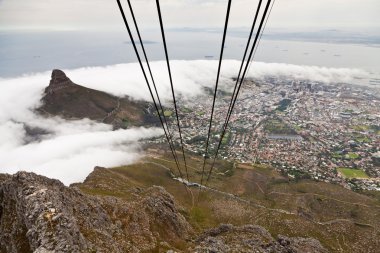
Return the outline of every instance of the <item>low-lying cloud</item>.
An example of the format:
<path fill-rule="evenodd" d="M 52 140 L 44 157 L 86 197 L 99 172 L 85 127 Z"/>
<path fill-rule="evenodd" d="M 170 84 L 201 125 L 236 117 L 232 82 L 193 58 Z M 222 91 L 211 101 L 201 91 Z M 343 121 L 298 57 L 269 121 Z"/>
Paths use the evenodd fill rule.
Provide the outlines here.
<path fill-rule="evenodd" d="M 14 173 L 20 170 L 31 171 L 61 180 L 66 184 L 82 181 L 96 165 L 108 167 L 132 163 L 144 155 L 140 149 L 139 140 L 162 135 L 161 128 L 140 128 L 112 131 L 110 126 L 85 119 L 68 121 L 58 117 L 45 118 L 35 113 L 34 109 L 40 105 L 44 89 L 49 83 L 51 72 L 46 72 L 22 76 L 17 78 L 0 79 L 0 173 Z M 104 91 L 119 96 L 128 95 L 137 100 L 151 101 L 142 73 L 137 63 L 99 67 L 90 67 L 64 71 L 74 82 L 84 86 Z M 357 69 L 340 69 L 268 63 L 254 63 L 248 76 L 259 79 L 268 76 L 276 76 L 285 78 L 304 79 L 329 83 L 352 82 L 358 78 L 366 77 L 368 73 Z M 171 61 L 174 82 L 176 93 L 183 99 L 189 99 L 204 93 L 204 87 L 214 87 L 218 61 L 197 60 L 197 61 Z M 170 103 L 171 93 L 165 62 L 152 62 L 151 64 L 160 95 L 165 102 Z M 221 87 L 228 87 L 232 84 L 231 79 L 238 73 L 239 61 L 227 60 L 223 62 L 221 81 Z M 38 129 L 39 134 L 37 139 L 29 139 L 27 128 Z"/>
<path fill-rule="evenodd" d="M 83 68 L 67 71 L 70 77 L 79 83 L 83 83 L 88 87 L 108 92 L 117 95 L 129 95 L 137 99 L 151 101 L 145 82 L 143 75 L 138 64 L 132 63 L 128 64 L 122 64 L 104 67 L 95 67 Z M 276 63 L 270 63 L 254 62 L 251 67 L 247 77 L 260 79 L 269 76 L 317 81 L 329 83 L 352 83 L 358 78 L 364 78 L 368 76 L 368 73 L 359 69 L 337 68 L 330 68 L 311 66 L 304 66 Z M 218 62 L 207 60 L 181 61 L 177 60 L 171 62 L 174 86 L 177 93 L 182 95 L 187 98 L 204 93 L 203 87 L 214 87 Z M 153 74 L 160 94 L 166 101 L 171 99 L 170 83 L 168 77 L 166 63 L 161 61 L 151 63 Z M 220 84 L 226 84 L 230 83 L 231 78 L 236 77 L 240 66 L 240 62 L 235 60 L 224 60 L 222 66 L 221 77 Z"/>

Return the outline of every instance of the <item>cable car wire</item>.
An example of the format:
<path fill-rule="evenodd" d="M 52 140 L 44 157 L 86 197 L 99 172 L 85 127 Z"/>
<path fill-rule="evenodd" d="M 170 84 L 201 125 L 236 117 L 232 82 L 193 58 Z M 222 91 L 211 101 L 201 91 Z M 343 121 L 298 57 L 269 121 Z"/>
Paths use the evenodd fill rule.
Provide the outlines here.
<path fill-rule="evenodd" d="M 231 0 L 229 0 L 228 3 L 226 16 L 225 21 L 223 36 L 220 55 L 218 68 L 216 81 L 214 93 L 212 106 L 208 132 L 204 157 L 201 180 L 201 185 L 203 185 L 203 183 L 205 168 L 206 161 L 208 154 L 208 149 L 210 136 L 211 132 L 213 117 L 215 105 L 216 97 L 218 86 L 219 80 L 222 61 L 223 58 L 224 48 L 228 24 L 231 6 Z"/>
<path fill-rule="evenodd" d="M 233 94 L 232 94 L 228 109 L 227 114 L 223 127 L 223 129 L 225 128 L 229 113 L 230 113 L 231 108 L 238 84 L 242 71 L 248 51 L 251 41 L 254 29 L 256 25 L 258 15 L 262 4 L 262 0 L 260 0 L 256 9 L 256 10 L 253 22 L 251 28 L 247 43 L 244 53 L 244 55 L 240 66 L 239 71 L 234 87 Z"/>
<path fill-rule="evenodd" d="M 185 168 L 187 179 L 188 183 L 189 182 L 189 178 L 187 165 L 186 160 L 182 135 L 179 118 L 177 106 L 172 77 L 167 47 L 166 42 L 165 35 L 162 18 L 159 0 L 156 0 L 157 11 L 158 13 L 161 31 L 162 38 L 164 47 L 166 60 L 168 71 L 170 82 L 174 106 L 179 134 L 181 147 L 182 151 Z"/>
<path fill-rule="evenodd" d="M 250 62 L 250 65 L 249 65 L 247 73 L 249 73 L 251 67 L 253 62 L 253 60 L 255 56 L 259 45 L 261 41 L 262 36 L 265 30 L 269 17 L 270 16 L 274 5 L 276 0 L 273 0 L 273 2 L 268 15 L 264 25 L 264 27 L 262 31 L 258 42 L 258 46 L 256 48 L 252 58 Z"/>
<path fill-rule="evenodd" d="M 267 15 L 269 7 L 270 7 L 271 0 L 268 0 L 263 14 L 260 23 L 258 30 L 256 33 L 254 42 L 253 43 L 243 74 L 241 79 L 240 80 L 233 103 L 231 107 L 230 114 L 229 112 L 228 118 L 223 130 L 218 146 L 218 148 L 215 154 L 212 165 L 210 168 L 207 178 L 206 183 L 209 182 L 215 163 L 218 152 L 220 148 L 221 142 L 224 136 L 226 130 L 233 110 L 240 90 L 242 84 L 245 78 L 249 64 L 252 58 L 258 39 L 260 35 L 263 24 Z"/>
<path fill-rule="evenodd" d="M 129 8 L 133 21 L 139 40 L 142 50 L 148 69 L 152 82 L 155 93 L 158 101 L 159 107 L 161 111 L 161 115 L 162 115 L 164 120 L 164 124 L 166 127 L 171 146 L 173 148 L 174 152 L 173 151 L 173 156 L 175 156 L 175 160 L 178 167 L 179 163 L 177 155 L 175 151 L 175 147 L 173 143 L 172 135 L 169 128 L 168 122 L 164 113 L 164 110 L 158 92 L 156 85 L 149 62 L 144 45 L 138 26 L 130 0 L 127 0 Z"/>
<path fill-rule="evenodd" d="M 155 99 L 151 88 L 144 68 L 138 51 L 130 28 L 128 23 L 122 6 L 120 2 L 120 0 L 117 0 L 118 6 L 122 16 L 123 20 L 128 32 L 130 38 L 139 63 L 141 68 L 148 88 L 156 110 L 157 111 L 160 122 L 164 130 L 165 136 L 166 138 L 174 158 L 176 160 L 175 158 L 174 151 L 171 144 L 163 123 L 160 112 L 159 110 Z M 183 178 L 183 176 L 178 163 L 177 163 L 177 167 L 179 174 L 180 177 Z M 173 175 L 174 174 L 172 170 L 169 167 L 169 169 Z"/>
<path fill-rule="evenodd" d="M 262 2 L 262 0 L 260 0 L 258 3 L 255 13 L 255 14 L 250 31 L 246 45 L 244 52 L 244 53 L 240 66 L 237 78 L 235 83 L 233 92 L 230 101 L 225 120 L 223 125 L 222 132 L 221 136 L 220 137 L 215 155 L 216 158 L 217 156 L 220 148 L 227 128 L 229 116 L 231 111 L 231 109 L 235 96 L 238 85 L 245 61 L 248 52 L 255 26 L 256 26 L 258 16 L 261 8 Z"/>

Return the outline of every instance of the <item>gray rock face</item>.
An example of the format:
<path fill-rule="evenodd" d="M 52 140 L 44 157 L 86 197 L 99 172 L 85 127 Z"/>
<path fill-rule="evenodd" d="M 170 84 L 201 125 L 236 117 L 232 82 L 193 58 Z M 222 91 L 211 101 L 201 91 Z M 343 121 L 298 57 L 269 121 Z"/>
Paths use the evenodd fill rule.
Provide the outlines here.
<path fill-rule="evenodd" d="M 207 231 L 197 239 L 197 246 L 190 251 L 194 252 L 201 253 L 219 252 L 217 253 L 238 252 L 246 253 L 250 252 L 261 253 L 277 252 L 282 253 L 324 253 L 328 252 L 317 240 L 309 238 L 290 238 L 279 235 L 276 241 L 267 230 L 260 226 L 254 225 L 249 225 L 238 227 L 231 225 L 227 225 L 223 224 L 216 228 Z"/>
<path fill-rule="evenodd" d="M 95 252 L 131 252 L 150 251 L 156 248 L 158 244 L 164 242 L 170 249 L 172 244 L 179 243 L 191 234 L 191 228 L 183 216 L 179 213 L 172 197 L 163 188 L 153 187 L 143 192 L 133 200 L 127 202 L 120 199 L 109 197 L 93 197 L 85 195 L 75 188 L 71 187 L 65 187 L 61 182 L 31 173 L 21 172 L 0 182 L 0 252 Z"/>
<path fill-rule="evenodd" d="M 47 252 L 51 251 L 68 252 L 73 252 L 77 251 L 81 248 L 87 249 L 89 245 L 84 239 L 80 231 L 76 221 L 72 219 L 74 210 L 66 205 L 73 199 L 81 198 L 81 193 L 74 191 L 69 191 L 58 181 L 52 180 L 27 173 L 20 172 L 7 181 L 4 181 L 0 189 L 1 213 L 1 219 L 0 230 L 2 230 L 0 244 L 2 249 L 8 252 Z"/>
<path fill-rule="evenodd" d="M 290 238 L 279 235 L 275 240 L 270 233 L 261 226 L 251 225 L 237 227 L 232 225 L 221 225 L 197 236 L 190 225 L 182 215 L 172 196 L 161 187 L 151 187 L 146 190 L 139 188 L 127 199 L 106 196 L 102 197 L 96 197 L 84 194 L 75 186 L 69 187 L 64 186 L 61 182 L 31 173 L 20 172 L 12 176 L 0 174 L 0 253 L 24 253 L 105 252 L 189 252 L 208 253 L 239 252 L 322 253 L 328 252 L 317 240 L 309 238 Z"/>

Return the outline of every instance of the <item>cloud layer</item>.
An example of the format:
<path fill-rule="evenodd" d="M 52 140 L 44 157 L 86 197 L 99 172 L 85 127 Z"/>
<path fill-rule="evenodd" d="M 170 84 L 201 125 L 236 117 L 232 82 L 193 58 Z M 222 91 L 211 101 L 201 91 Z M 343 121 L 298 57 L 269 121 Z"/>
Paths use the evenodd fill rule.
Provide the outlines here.
<path fill-rule="evenodd" d="M 157 128 L 141 128 L 113 131 L 110 126 L 94 122 L 88 119 L 68 121 L 58 117 L 50 118 L 45 118 L 35 113 L 34 109 L 39 106 L 44 88 L 48 85 L 50 78 L 50 72 L 46 72 L 8 79 L 0 79 L 0 173 L 14 173 L 20 170 L 33 171 L 62 181 L 67 184 L 83 180 L 96 165 L 109 167 L 132 163 L 143 155 L 139 145 L 139 140 L 162 135 L 162 131 Z M 100 67 L 90 67 L 64 71 L 76 83 L 120 96 L 129 94 L 133 99 L 151 101 L 146 85 L 138 65 L 134 63 Z M 305 79 L 317 81 L 337 83 L 342 82 L 352 82 L 358 77 L 362 78 L 367 76 L 366 72 L 353 69 L 337 69 L 279 64 L 255 63 L 252 67 L 248 77 L 261 78 L 268 76 L 276 76 L 284 78 Z M 215 83 L 217 61 L 197 60 L 199 61 L 171 61 L 175 90 L 182 99 L 190 99 L 204 92 L 203 87 L 213 87 Z M 153 62 L 152 67 L 160 94 L 168 105 L 171 95 L 165 62 Z M 239 65 L 238 61 L 228 60 L 223 62 L 221 82 L 221 87 L 228 87 L 231 83 L 231 78 L 236 76 Z M 39 138 L 32 138 L 27 129 L 34 129 L 35 135 Z"/>
<path fill-rule="evenodd" d="M 149 93 L 142 73 L 138 64 L 133 63 L 108 66 L 106 67 L 91 67 L 65 71 L 73 80 L 88 87 L 111 93 L 115 95 L 129 95 L 136 99 L 151 101 Z M 247 77 L 261 79 L 267 76 L 276 76 L 282 78 L 288 78 L 309 80 L 330 83 L 352 83 L 356 81 L 356 78 L 364 78 L 368 76 L 368 73 L 359 69 L 337 68 L 330 68 L 311 66 L 303 66 L 287 64 L 257 62 L 252 64 Z M 184 61 L 176 60 L 171 62 L 175 91 L 187 98 L 201 94 L 203 91 L 202 87 L 214 87 L 215 83 L 217 66 L 218 62 L 213 60 L 202 60 Z M 166 100 L 170 100 L 171 96 L 170 85 L 165 62 L 161 61 L 151 63 L 153 73 L 160 95 Z M 241 62 L 234 60 L 225 60 L 222 65 L 221 78 L 221 84 L 229 84 L 232 77 L 236 77 Z"/>

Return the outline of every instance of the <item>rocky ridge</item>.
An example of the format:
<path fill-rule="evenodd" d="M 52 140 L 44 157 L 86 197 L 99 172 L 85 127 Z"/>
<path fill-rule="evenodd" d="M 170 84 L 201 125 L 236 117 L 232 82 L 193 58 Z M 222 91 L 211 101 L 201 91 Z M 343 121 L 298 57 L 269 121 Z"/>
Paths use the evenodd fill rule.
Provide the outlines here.
<path fill-rule="evenodd" d="M 75 186 L 66 187 L 60 181 L 51 179 L 31 173 L 19 172 L 13 176 L 0 174 L 0 253 L 33 252 L 40 253 L 55 252 L 208 252 L 328 252 L 317 240 L 309 238 L 290 238 L 283 236 L 274 239 L 269 232 L 260 226 L 250 225 L 238 227 L 231 225 L 222 225 L 199 234 L 186 220 L 186 211 L 176 204 L 175 200 L 164 188 L 155 186 L 144 189 L 135 187 L 129 199 L 116 197 L 102 196 L 100 192 L 97 196 L 87 195 L 82 192 Z M 97 167 L 98 172 L 106 169 Z"/>
<path fill-rule="evenodd" d="M 131 252 L 152 251 L 159 248 L 174 249 L 191 235 L 192 229 L 185 219 L 179 212 L 172 196 L 160 187 L 153 187 L 135 194 L 134 199 L 127 201 L 111 197 L 94 197 L 83 194 L 77 188 L 64 186 L 61 182 L 31 173 L 19 172 L 1 183 L 0 190 L 0 252 L 34 252 L 38 253 L 47 252 Z"/>
<path fill-rule="evenodd" d="M 302 238 L 298 237 L 290 238 L 280 235 L 278 236 L 277 240 L 272 237 L 270 233 L 261 226 L 253 225 L 247 225 L 238 227 L 228 224 L 223 224 L 216 228 L 204 232 L 197 240 L 198 247 L 193 248 L 194 252 L 202 253 L 215 252 L 239 252 L 243 253 L 254 252 L 262 253 L 277 252 L 284 253 L 297 252 L 320 253 L 324 253 L 328 252 L 320 243 L 319 241 L 311 238 Z"/>

